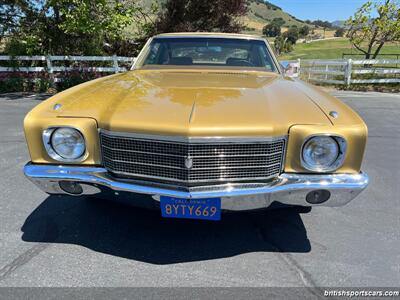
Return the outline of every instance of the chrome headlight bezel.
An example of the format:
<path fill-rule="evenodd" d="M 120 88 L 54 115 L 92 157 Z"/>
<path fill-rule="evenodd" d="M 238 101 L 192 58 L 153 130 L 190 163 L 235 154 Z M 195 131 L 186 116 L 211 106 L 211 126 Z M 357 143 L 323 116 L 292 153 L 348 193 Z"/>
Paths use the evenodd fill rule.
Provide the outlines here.
<path fill-rule="evenodd" d="M 341 136 L 330 134 L 316 134 L 307 137 L 302 144 L 300 156 L 301 166 L 309 171 L 319 173 L 324 173 L 336 171 L 338 169 L 342 166 L 344 162 L 347 149 L 347 143 L 345 139 Z M 329 137 L 337 144 L 338 150 L 337 156 L 334 162 L 329 165 L 325 166 L 317 165 L 312 165 L 307 162 L 304 158 L 304 151 L 306 146 L 311 140 L 320 137 Z"/>
<path fill-rule="evenodd" d="M 46 151 L 49 156 L 53 159 L 57 161 L 64 162 L 80 162 L 87 158 L 87 146 L 86 141 L 84 136 L 80 130 L 74 127 L 70 126 L 59 126 L 57 127 L 50 127 L 44 130 L 42 134 L 43 143 Z M 60 129 L 68 129 L 76 131 L 82 138 L 83 140 L 84 145 L 84 149 L 82 153 L 79 157 L 73 158 L 66 158 L 59 154 L 53 146 L 52 143 L 52 138 L 54 133 Z"/>

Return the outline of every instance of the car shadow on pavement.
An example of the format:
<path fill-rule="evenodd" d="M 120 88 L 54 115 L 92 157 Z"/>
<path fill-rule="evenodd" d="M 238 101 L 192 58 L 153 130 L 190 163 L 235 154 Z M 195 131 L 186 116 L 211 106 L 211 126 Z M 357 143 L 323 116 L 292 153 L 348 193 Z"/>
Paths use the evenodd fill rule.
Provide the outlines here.
<path fill-rule="evenodd" d="M 150 210 L 137 208 L 113 202 L 96 199 L 88 199 L 65 196 L 50 196 L 28 216 L 22 228 L 23 233 L 22 240 L 28 242 L 61 243 L 80 245 L 95 251 L 129 259 L 155 264 L 169 264 L 223 258 L 251 252 L 308 252 L 312 249 L 300 214 L 309 212 L 309 210 L 298 208 L 290 208 L 234 213 L 224 213 L 220 222 L 161 218 L 159 210 Z"/>
<path fill-rule="evenodd" d="M 14 92 L 16 93 L 4 93 L 0 94 L 0 98 L 7 101 L 17 101 L 23 99 L 27 99 L 31 100 L 40 101 L 46 100 L 55 94 L 49 93 L 42 93 L 38 94 L 30 93 L 18 92 Z"/>

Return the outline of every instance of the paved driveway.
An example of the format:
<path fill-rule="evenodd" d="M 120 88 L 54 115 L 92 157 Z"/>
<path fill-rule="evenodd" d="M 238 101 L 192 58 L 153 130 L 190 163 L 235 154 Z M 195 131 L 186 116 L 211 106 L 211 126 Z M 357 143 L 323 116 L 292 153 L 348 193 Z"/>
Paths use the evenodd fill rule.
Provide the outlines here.
<path fill-rule="evenodd" d="M 336 95 L 360 113 L 369 126 L 369 140 L 363 169 L 370 175 L 371 183 L 368 189 L 347 206 L 340 208 L 314 208 L 311 212 L 289 209 L 224 215 L 222 221 L 214 223 L 160 219 L 159 212 L 132 208 L 117 204 L 69 197 L 49 197 L 23 177 L 22 168 L 29 158 L 23 135 L 22 122 L 24 115 L 44 97 L 22 97 L 17 96 L 0 97 L 0 286 L 240 286 L 399 286 L 400 282 L 400 141 L 400 95 L 372 93 L 335 92 Z"/>

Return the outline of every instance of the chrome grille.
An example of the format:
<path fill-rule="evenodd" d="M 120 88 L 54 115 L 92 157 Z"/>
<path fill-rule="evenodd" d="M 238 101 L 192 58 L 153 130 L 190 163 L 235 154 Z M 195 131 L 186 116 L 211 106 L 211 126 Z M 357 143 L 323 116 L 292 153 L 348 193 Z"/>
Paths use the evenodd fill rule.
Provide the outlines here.
<path fill-rule="evenodd" d="M 246 142 L 246 139 L 234 142 L 222 142 L 218 140 L 208 140 L 204 142 L 172 141 L 153 139 L 146 139 L 139 137 L 117 134 L 102 131 L 100 135 L 103 163 L 106 169 L 118 176 L 142 179 L 180 183 L 187 186 L 208 183 L 222 183 L 259 180 L 266 179 L 279 175 L 282 167 L 285 144 L 285 138 L 269 140 Z M 191 158 L 192 162 L 191 169 L 185 166 L 186 158 Z"/>

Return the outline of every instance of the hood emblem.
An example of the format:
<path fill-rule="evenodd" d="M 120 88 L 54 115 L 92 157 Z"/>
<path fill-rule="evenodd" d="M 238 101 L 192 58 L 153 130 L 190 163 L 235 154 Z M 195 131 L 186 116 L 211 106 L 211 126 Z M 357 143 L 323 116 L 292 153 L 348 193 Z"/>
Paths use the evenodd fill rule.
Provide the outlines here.
<path fill-rule="evenodd" d="M 193 165 L 193 159 L 189 156 L 185 158 L 185 166 L 187 169 L 191 169 Z"/>
<path fill-rule="evenodd" d="M 335 111 L 330 111 L 329 114 L 332 118 L 338 118 L 339 114 Z"/>

